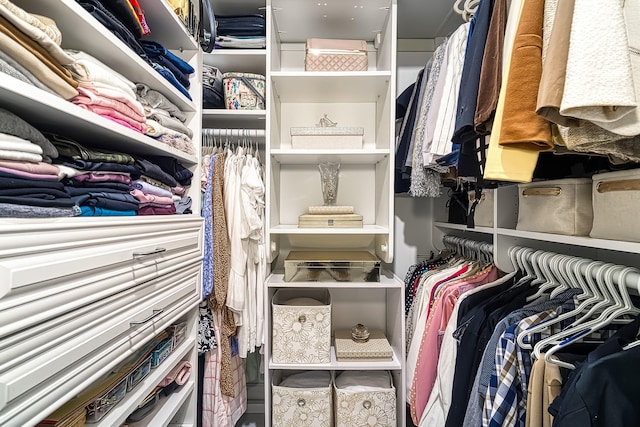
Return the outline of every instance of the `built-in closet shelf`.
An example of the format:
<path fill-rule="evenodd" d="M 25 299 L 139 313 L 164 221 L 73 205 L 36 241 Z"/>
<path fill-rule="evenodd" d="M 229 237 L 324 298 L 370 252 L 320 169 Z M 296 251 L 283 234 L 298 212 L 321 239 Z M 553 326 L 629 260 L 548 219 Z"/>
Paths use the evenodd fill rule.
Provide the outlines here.
<path fill-rule="evenodd" d="M 219 16 L 229 15 L 250 14 L 264 14 L 266 4 L 265 0 L 244 0 L 240 1 L 236 0 L 217 0 L 212 3 L 214 13 Z"/>
<path fill-rule="evenodd" d="M 393 357 L 391 361 L 364 361 L 362 360 L 346 362 L 337 360 L 334 346 L 331 346 L 330 353 L 331 362 L 324 364 L 289 364 L 275 363 L 270 358 L 269 365 L 269 369 L 293 369 L 316 370 L 397 370 L 401 369 L 401 363 L 397 355 L 398 353 L 394 347 L 393 352 Z"/>
<path fill-rule="evenodd" d="M 161 427 L 168 426 L 177 412 L 189 397 L 191 393 L 195 390 L 195 385 L 194 381 L 189 381 L 169 396 L 162 396 L 156 404 L 154 410 L 143 419 L 137 422 L 129 424 L 138 427 L 138 426 Z"/>
<path fill-rule="evenodd" d="M 157 385 L 171 370 L 179 362 L 195 347 L 195 339 L 191 337 L 184 342 L 156 368 L 151 371 L 149 375 L 130 392 L 126 394 L 123 400 L 119 403 L 97 423 L 92 425 L 97 426 L 111 427 L 120 425 L 125 421 L 129 414 L 133 412 L 139 404 Z M 175 408 L 168 406 L 160 408 L 164 414 L 176 413 L 180 406 Z M 180 403 L 179 400 L 169 400 L 165 402 L 171 405 Z M 155 427 L 163 423 L 153 424 L 148 425 Z M 185 395 L 184 399 L 188 398 Z M 171 420 L 166 420 L 167 423 Z"/>
<path fill-rule="evenodd" d="M 385 158 L 389 156 L 389 149 L 364 149 L 342 150 L 310 149 L 274 149 L 270 151 L 272 157 L 280 164 L 318 164 L 319 162 L 330 161 L 338 162 L 342 164 L 370 164 L 377 163 Z"/>
<path fill-rule="evenodd" d="M 230 72 L 244 72 L 260 74 L 265 74 L 266 70 L 266 49 L 217 49 L 212 52 L 203 54 L 203 64 L 214 66 L 223 73 Z"/>
<path fill-rule="evenodd" d="M 489 227 L 481 227 L 469 228 L 465 225 L 461 224 L 455 224 L 443 222 L 434 222 L 435 226 L 440 228 L 454 230 L 458 230 L 467 231 L 473 233 L 490 234 L 494 233 L 494 229 Z"/>
<path fill-rule="evenodd" d="M 86 11 L 74 0 L 65 0 L 38 2 L 23 0 L 16 0 L 16 4 L 28 11 L 49 17 L 55 20 L 58 27 L 62 32 L 62 47 L 86 52 L 98 59 L 111 68 L 135 83 L 144 82 L 150 87 L 162 93 L 184 112 L 193 112 L 198 111 L 194 103 L 166 80 L 127 45 L 117 38 Z M 178 49 L 179 46 L 166 45 L 166 49 Z M 191 55 L 197 55 L 195 49 Z M 182 57 L 188 62 L 190 58 Z M 161 33 L 164 29 L 156 31 Z"/>
<path fill-rule="evenodd" d="M 118 125 L 106 118 L 77 106 L 62 98 L 47 92 L 7 75 L 1 75 L 0 80 L 0 98 L 3 106 L 24 119 L 39 130 L 68 135 L 71 128 L 77 141 L 92 146 L 134 154 L 149 154 L 171 156 L 185 163 L 185 166 L 197 163 L 197 156 L 183 152 L 124 126 Z"/>
<path fill-rule="evenodd" d="M 293 282 L 285 282 L 283 272 L 275 272 L 271 274 L 267 282 L 268 287 L 277 288 L 325 288 L 350 289 L 369 288 L 382 289 L 386 288 L 391 289 L 399 289 L 404 287 L 404 283 L 396 278 L 390 271 L 382 270 L 380 277 L 380 282 Z"/>
<path fill-rule="evenodd" d="M 209 128 L 256 129 L 264 130 L 266 121 L 266 110 L 236 110 L 214 109 L 204 109 L 202 116 L 202 128 Z"/>
<path fill-rule="evenodd" d="M 640 243 L 593 238 L 580 236 L 573 236 L 525 231 L 501 228 L 496 229 L 498 236 L 508 236 L 532 240 L 559 243 L 568 245 L 607 250 L 637 254 L 640 254 Z"/>
<path fill-rule="evenodd" d="M 375 102 L 380 98 L 384 98 L 389 89 L 389 82 L 391 78 L 391 72 L 385 71 L 338 72 L 272 71 L 271 80 L 281 103 L 321 103 L 325 102 L 340 103 L 352 103 Z"/>
<path fill-rule="evenodd" d="M 270 228 L 271 234 L 293 234 L 316 235 L 325 235 L 329 234 L 336 235 L 345 235 L 356 234 L 360 235 L 375 234 L 389 234 L 389 228 L 385 226 L 373 225 L 365 225 L 361 228 L 300 228 L 296 225 L 278 225 Z"/>
<path fill-rule="evenodd" d="M 145 39 L 154 40 L 171 49 L 184 50 L 199 50 L 199 45 L 195 38 L 191 35 L 178 16 L 172 9 L 168 1 L 146 0 L 139 0 L 141 6 L 144 12 L 145 18 L 151 29 L 151 34 L 143 38 Z M 154 31 L 154 28 L 161 28 L 163 31 Z"/>

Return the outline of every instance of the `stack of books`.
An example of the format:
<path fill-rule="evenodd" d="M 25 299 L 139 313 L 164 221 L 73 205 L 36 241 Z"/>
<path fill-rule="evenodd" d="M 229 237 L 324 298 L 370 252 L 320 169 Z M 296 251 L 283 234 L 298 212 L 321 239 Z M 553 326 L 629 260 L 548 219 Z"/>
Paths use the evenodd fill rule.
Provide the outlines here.
<path fill-rule="evenodd" d="M 303 228 L 363 228 L 363 216 L 355 213 L 353 206 L 310 206 L 308 213 L 299 216 L 298 227 Z"/>

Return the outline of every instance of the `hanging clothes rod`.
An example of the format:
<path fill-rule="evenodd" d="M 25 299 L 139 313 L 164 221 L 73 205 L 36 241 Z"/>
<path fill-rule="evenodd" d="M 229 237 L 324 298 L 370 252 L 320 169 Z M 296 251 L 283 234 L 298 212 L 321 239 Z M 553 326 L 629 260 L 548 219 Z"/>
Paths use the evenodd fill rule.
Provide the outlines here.
<path fill-rule="evenodd" d="M 265 138 L 265 133 L 264 129 L 256 129 L 224 128 L 205 128 L 202 133 L 209 136 L 217 137 L 248 138 Z"/>

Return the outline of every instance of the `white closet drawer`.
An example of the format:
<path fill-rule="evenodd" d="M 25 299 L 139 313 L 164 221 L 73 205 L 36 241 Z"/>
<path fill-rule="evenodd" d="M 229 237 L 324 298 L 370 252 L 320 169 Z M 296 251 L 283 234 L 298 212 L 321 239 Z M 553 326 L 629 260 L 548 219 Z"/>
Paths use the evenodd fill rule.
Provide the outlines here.
<path fill-rule="evenodd" d="M 0 253 L 0 287 L 7 284 L 11 291 L 0 300 L 0 338 L 38 324 L 153 279 L 170 273 L 188 263 L 201 258 L 199 220 L 190 228 L 177 228 L 160 233 L 148 231 L 149 225 L 142 224 L 135 233 L 129 227 L 108 239 L 104 237 L 83 240 L 84 245 L 77 247 L 78 243 L 72 238 L 60 243 L 56 251 L 44 250 L 44 244 L 39 251 L 2 258 Z M 110 243 L 105 240 L 118 240 Z M 29 279 L 35 283 L 29 284 Z"/>
<path fill-rule="evenodd" d="M 83 274 L 106 268 L 129 268 L 130 272 L 164 257 L 169 256 L 175 251 L 187 248 L 201 248 L 200 237 L 201 219 L 192 217 L 170 221 L 153 219 L 123 220 L 82 221 L 79 217 L 77 222 L 45 223 L 41 222 L 27 223 L 18 220 L 14 223 L 3 223 L 0 228 L 0 298 L 22 287 L 37 288 L 42 284 L 62 277 Z"/>
<path fill-rule="evenodd" d="M 126 290 L 71 312 L 28 330 L 11 335 L 0 341 L 0 395 L 0 409 L 12 401 L 30 396 L 34 389 L 40 389 L 43 383 L 58 382 L 62 373 L 80 364 L 114 340 L 126 343 L 141 338 L 150 338 L 162 330 L 155 327 L 177 307 L 183 305 L 185 301 L 195 304 L 199 301 L 200 273 L 201 262 L 195 261 L 188 266 L 168 275 Z"/>

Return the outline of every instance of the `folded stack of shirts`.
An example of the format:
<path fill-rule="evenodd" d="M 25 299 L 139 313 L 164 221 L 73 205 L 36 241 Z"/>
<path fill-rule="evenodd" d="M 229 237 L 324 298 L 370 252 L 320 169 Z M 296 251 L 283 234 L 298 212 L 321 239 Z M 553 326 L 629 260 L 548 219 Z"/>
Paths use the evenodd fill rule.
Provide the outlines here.
<path fill-rule="evenodd" d="M 140 178 L 132 183 L 132 191 L 139 190 L 136 197 L 145 198 L 145 200 L 140 202 L 139 215 L 168 215 L 177 213 L 173 198 L 172 188 L 177 186 L 178 183 L 173 176 L 166 172 L 158 165 L 150 161 L 143 158 L 136 158 L 135 165 L 140 174 Z"/>
<path fill-rule="evenodd" d="M 56 149 L 46 137 L 35 128 L 14 114 L 6 110 L 0 109 L 0 217 L 58 217 L 75 216 L 80 212 L 59 180 L 59 169 L 50 163 L 52 159 L 59 157 Z"/>
<path fill-rule="evenodd" d="M 192 99 L 188 91 L 190 86 L 189 75 L 195 72 L 194 68 L 186 62 L 168 50 L 161 44 L 155 41 L 141 40 L 140 42 L 148 57 L 152 62 L 152 66 L 168 81 L 188 98 Z"/>
<path fill-rule="evenodd" d="M 78 95 L 76 88 L 78 84 L 71 72 L 75 67 L 75 62 L 61 47 L 62 36 L 54 21 L 46 17 L 31 14 L 15 5 L 8 0 L 0 0 L 0 71 L 10 75 L 25 82 L 66 99 L 72 98 Z"/>
<path fill-rule="evenodd" d="M 175 187 L 170 188 L 177 214 L 191 214 L 192 212 L 191 208 L 192 200 L 189 196 L 185 195 L 188 187 L 190 187 L 193 176 L 193 172 L 187 169 L 174 158 L 166 156 L 147 156 L 146 159 L 158 166 L 165 172 L 174 178 L 177 183 Z"/>
<path fill-rule="evenodd" d="M 137 99 L 142 104 L 145 117 L 146 117 L 146 129 L 145 134 L 154 138 L 167 145 L 189 154 L 195 154 L 195 149 L 192 142 L 193 132 L 185 124 L 186 118 L 186 114 L 159 92 L 150 88 L 146 84 L 139 83 L 136 85 L 137 91 Z"/>
<path fill-rule="evenodd" d="M 138 201 L 130 192 L 131 175 L 137 176 L 137 170 L 134 166 L 134 158 L 128 154 L 88 148 L 70 139 L 58 135 L 48 134 L 50 140 L 58 150 L 60 155 L 56 162 L 61 171 L 65 191 L 70 195 L 72 200 L 80 207 L 81 216 L 129 216 L 136 215 L 138 210 Z"/>
<path fill-rule="evenodd" d="M 215 48 L 233 48 L 260 49 L 266 47 L 266 27 L 265 18 L 261 15 L 256 14 L 252 15 L 216 16 L 216 32 Z"/>
<path fill-rule="evenodd" d="M 146 129 L 144 109 L 141 103 L 137 100 L 135 84 L 98 60 L 84 51 L 65 50 L 67 54 L 75 60 L 76 68 L 72 73 L 78 82 L 78 95 L 69 100 L 82 108 L 93 112 L 112 121 L 138 132 L 144 133 Z"/>

